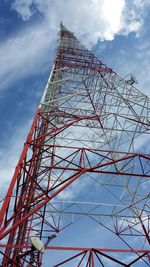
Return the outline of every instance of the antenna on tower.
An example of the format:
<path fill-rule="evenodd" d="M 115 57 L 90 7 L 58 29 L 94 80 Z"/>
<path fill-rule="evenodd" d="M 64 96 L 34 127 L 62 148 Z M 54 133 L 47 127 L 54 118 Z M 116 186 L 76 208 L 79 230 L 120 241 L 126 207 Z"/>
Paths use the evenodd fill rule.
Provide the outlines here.
<path fill-rule="evenodd" d="M 35 259 L 34 254 L 35 251 L 39 252 L 43 254 L 46 248 L 50 241 L 56 237 L 57 235 L 58 234 L 54 234 L 50 236 L 49 236 L 44 244 L 42 241 L 39 237 L 35 236 L 29 236 L 29 238 L 31 242 L 32 245 L 30 250 L 24 252 L 20 252 L 17 257 L 16 259 L 18 264 L 20 260 L 20 259 L 30 255 L 30 263 L 34 263 Z"/>
<path fill-rule="evenodd" d="M 135 76 L 131 73 L 128 75 L 130 75 L 130 79 L 126 81 L 128 82 L 127 83 L 131 85 L 136 84 L 138 84 L 138 82 Z"/>
<path fill-rule="evenodd" d="M 46 243 L 45 241 L 45 245 L 37 236 L 31 236 L 29 237 L 32 244 L 33 248 L 42 253 L 44 253 L 45 250 L 49 242 L 56 237 L 57 237 L 57 234 L 54 234 L 48 237 Z"/>
<path fill-rule="evenodd" d="M 38 237 L 34 236 L 30 236 L 30 240 L 32 244 L 33 248 L 42 253 L 44 253 L 45 249 L 45 245 L 44 244 Z"/>

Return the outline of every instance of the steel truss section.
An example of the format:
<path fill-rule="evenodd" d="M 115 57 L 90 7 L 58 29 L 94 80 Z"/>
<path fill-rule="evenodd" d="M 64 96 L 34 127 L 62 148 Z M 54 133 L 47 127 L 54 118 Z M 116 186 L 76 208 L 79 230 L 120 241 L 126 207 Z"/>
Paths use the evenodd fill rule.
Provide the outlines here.
<path fill-rule="evenodd" d="M 43 254 L 32 246 L 30 236 L 36 236 L 42 241 L 51 261 L 50 266 L 84 266 L 88 267 L 101 266 L 150 266 L 150 256 L 149 252 L 150 238 L 150 225 L 149 192 L 148 188 L 150 175 L 150 156 L 147 152 L 143 153 L 140 149 L 141 140 L 148 140 L 150 131 L 150 100 L 132 84 L 125 80 L 104 64 L 90 51 L 83 46 L 76 37 L 61 24 L 60 35 L 60 40 L 55 61 L 39 107 L 37 111 L 13 177 L 10 184 L 0 212 L 0 242 L 2 261 L 1 266 L 34 266 L 41 267 L 44 259 Z M 95 224 L 101 231 L 101 235 L 105 234 L 107 239 L 110 237 L 107 247 L 101 249 L 103 243 L 100 236 L 97 248 L 92 248 L 90 242 L 91 237 L 88 231 L 89 223 L 93 232 Z M 80 231 L 80 226 L 85 233 L 84 241 L 79 235 L 80 248 L 75 246 L 74 240 Z M 70 235 L 70 239 L 65 237 L 67 230 Z M 57 244 L 65 244 L 65 240 L 69 242 L 66 246 Z M 52 242 L 52 237 L 56 237 Z"/>

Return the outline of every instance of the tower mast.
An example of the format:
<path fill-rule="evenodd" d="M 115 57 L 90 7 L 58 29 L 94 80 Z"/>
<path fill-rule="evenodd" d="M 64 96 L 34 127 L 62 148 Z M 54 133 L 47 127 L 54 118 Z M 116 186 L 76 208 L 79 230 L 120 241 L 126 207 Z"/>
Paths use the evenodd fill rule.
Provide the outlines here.
<path fill-rule="evenodd" d="M 114 263 L 118 266 L 142 266 L 150 266 L 149 249 L 150 240 L 149 233 L 150 214 L 149 209 L 149 193 L 144 188 L 150 177 L 150 155 L 138 152 L 140 139 L 147 138 L 150 132 L 150 99 L 134 87 L 134 81 L 126 80 L 121 77 L 114 71 L 103 63 L 90 51 L 61 23 L 60 28 L 60 40 L 55 61 L 42 98 L 36 113 L 13 177 L 10 184 L 0 212 L 0 243 L 2 259 L 1 266 L 38 266 L 43 266 L 43 251 L 58 251 L 59 256 L 67 251 L 67 257 L 63 256 L 58 263 L 58 257 L 51 257 L 51 266 L 110 266 Z M 98 247 L 92 249 L 85 238 L 85 247 L 76 247 L 72 241 L 70 246 L 58 246 L 57 243 L 67 229 L 76 227 L 77 223 L 83 218 L 95 223 L 109 235 L 111 233 L 111 245 L 103 248 L 100 237 Z M 77 192 L 78 200 L 72 199 L 73 193 Z"/>

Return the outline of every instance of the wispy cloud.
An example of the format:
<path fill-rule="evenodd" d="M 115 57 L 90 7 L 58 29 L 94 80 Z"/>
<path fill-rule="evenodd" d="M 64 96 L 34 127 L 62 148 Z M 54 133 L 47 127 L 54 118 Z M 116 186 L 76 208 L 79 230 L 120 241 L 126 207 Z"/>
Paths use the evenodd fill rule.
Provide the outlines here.
<path fill-rule="evenodd" d="M 1 42 L 0 49 L 1 66 L 0 73 L 0 79 L 1 87 L 0 85 L 1 90 L 9 87 L 13 83 L 23 78 L 31 75 L 36 73 L 38 76 L 38 73 L 44 72 L 49 64 L 50 58 L 48 57 L 50 46 L 53 47 L 53 43 L 56 38 L 52 30 L 51 33 L 50 38 L 47 38 L 49 31 L 49 27 L 41 27 L 43 26 L 38 27 L 34 26 L 24 32 L 20 32 L 17 36 L 14 36 L 2 43 Z"/>
<path fill-rule="evenodd" d="M 12 8 L 16 10 L 21 16 L 23 20 L 28 20 L 38 11 L 51 26 L 52 28 L 56 28 L 56 26 L 61 20 L 73 30 L 81 35 L 84 33 L 86 40 L 90 43 L 95 43 L 99 37 L 102 40 L 113 40 L 116 34 L 124 34 L 126 35 L 131 32 L 139 32 L 143 23 L 142 14 L 143 16 L 143 10 L 145 6 L 147 1 L 143 3 L 145 1 L 132 1 L 132 4 L 129 5 L 128 1 L 124 0 L 114 0 L 116 1 L 108 0 L 83 0 L 85 1 L 75 0 L 77 1 L 71 0 L 67 1 L 63 0 L 59 1 L 45 0 L 27 0 L 15 0 L 12 5 Z"/>
<path fill-rule="evenodd" d="M 50 59 L 49 54 L 50 48 L 51 46 L 51 51 L 54 51 L 54 44 L 56 44 L 56 38 L 60 21 L 62 20 L 66 26 L 77 34 L 81 40 L 84 39 L 84 44 L 90 45 L 96 43 L 98 39 L 105 40 L 113 40 L 116 35 L 127 35 L 131 32 L 139 33 L 142 27 L 145 8 L 147 1 L 141 1 L 137 0 L 132 2 L 130 5 L 124 0 L 117 0 L 113 1 L 109 0 L 105 0 L 97 1 L 98 0 L 76 1 L 72 0 L 68 1 L 63 0 L 61 1 L 18 0 L 12 2 L 12 9 L 15 10 L 20 15 L 23 20 L 30 20 L 35 13 L 40 13 L 43 19 L 40 20 L 37 24 L 33 24 L 25 31 L 20 31 L 18 35 L 14 35 L 10 38 L 0 44 L 0 54 L 1 60 L 0 79 L 1 89 L 8 88 L 12 83 L 30 75 L 43 71 L 48 68 Z"/>

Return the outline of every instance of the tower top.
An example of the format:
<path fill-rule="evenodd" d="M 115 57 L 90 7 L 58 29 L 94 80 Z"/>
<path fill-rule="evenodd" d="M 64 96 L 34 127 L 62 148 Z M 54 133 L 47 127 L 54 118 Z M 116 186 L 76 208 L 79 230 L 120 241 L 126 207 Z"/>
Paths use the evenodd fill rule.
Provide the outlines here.
<path fill-rule="evenodd" d="M 81 44 L 79 40 L 76 37 L 73 32 L 69 31 L 64 25 L 62 21 L 60 24 L 60 33 L 59 31 L 60 39 L 60 46 L 63 47 L 72 48 L 81 49 L 85 50 L 87 48 L 82 44 Z"/>
<path fill-rule="evenodd" d="M 68 31 L 68 30 L 64 25 L 62 21 L 60 24 L 60 30 L 63 31 Z"/>

